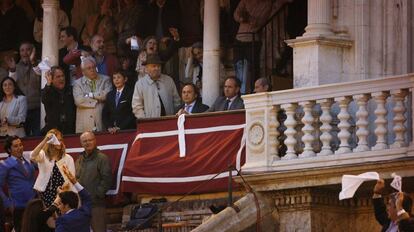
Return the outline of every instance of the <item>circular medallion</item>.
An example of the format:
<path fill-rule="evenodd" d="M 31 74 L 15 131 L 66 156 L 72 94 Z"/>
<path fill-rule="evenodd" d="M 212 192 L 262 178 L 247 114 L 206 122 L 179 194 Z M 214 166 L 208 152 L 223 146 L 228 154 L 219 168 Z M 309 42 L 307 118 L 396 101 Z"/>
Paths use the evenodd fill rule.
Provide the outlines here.
<path fill-rule="evenodd" d="M 262 143 L 264 136 L 264 129 L 262 125 L 256 123 L 251 126 L 249 130 L 249 140 L 252 145 L 258 145 Z"/>

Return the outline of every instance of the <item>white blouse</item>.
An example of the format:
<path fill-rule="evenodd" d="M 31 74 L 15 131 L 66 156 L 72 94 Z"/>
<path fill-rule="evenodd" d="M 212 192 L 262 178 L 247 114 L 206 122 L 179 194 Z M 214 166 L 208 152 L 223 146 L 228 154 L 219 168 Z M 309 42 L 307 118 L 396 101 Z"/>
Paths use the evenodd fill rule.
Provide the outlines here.
<path fill-rule="evenodd" d="M 53 169 L 55 162 L 54 160 L 49 160 L 46 156 L 45 152 L 42 149 L 34 160 L 33 157 L 33 152 L 30 153 L 30 158 L 38 163 L 39 173 L 34 185 L 34 189 L 40 192 L 44 192 L 51 177 Z M 62 165 L 66 165 L 70 172 L 75 176 L 75 166 L 73 158 L 70 155 L 66 154 L 58 161 L 56 161 L 57 166 L 63 177 L 65 182 L 69 183 L 72 191 L 77 192 L 64 173 L 62 169 Z"/>

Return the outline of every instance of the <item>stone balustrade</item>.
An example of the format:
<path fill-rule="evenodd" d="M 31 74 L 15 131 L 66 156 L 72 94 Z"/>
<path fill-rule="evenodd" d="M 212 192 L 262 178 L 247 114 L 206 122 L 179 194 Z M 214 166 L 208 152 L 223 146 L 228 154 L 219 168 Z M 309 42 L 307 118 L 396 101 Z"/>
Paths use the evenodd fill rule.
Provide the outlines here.
<path fill-rule="evenodd" d="M 280 171 L 358 163 L 394 159 L 412 155 L 412 127 L 413 115 L 412 90 L 414 86 L 414 74 L 390 77 L 380 79 L 368 80 L 273 92 L 255 94 L 243 96 L 246 109 L 246 131 L 247 135 L 246 150 L 246 163 L 241 170 L 248 172 Z"/>

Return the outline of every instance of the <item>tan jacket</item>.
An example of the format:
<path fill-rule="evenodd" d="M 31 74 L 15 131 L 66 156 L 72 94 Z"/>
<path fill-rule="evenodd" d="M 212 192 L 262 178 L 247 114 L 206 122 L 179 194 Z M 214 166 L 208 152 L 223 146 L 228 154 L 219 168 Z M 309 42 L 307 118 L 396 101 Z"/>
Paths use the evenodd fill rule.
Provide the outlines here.
<path fill-rule="evenodd" d="M 102 121 L 102 111 L 107 94 L 112 88 L 111 82 L 109 77 L 104 75 L 98 74 L 98 78 L 96 81 L 96 89 L 93 93 L 93 98 L 86 96 L 93 91 L 91 91 L 90 79 L 84 76 L 74 82 L 73 89 L 73 94 L 76 107 L 77 105 L 76 116 L 76 133 L 81 133 L 87 131 L 102 131 L 104 127 Z"/>
<path fill-rule="evenodd" d="M 147 74 L 136 82 L 132 102 L 132 106 L 133 112 L 136 118 L 146 118 L 161 117 L 161 104 L 159 100 L 158 93 L 161 98 L 165 107 L 166 115 L 174 115 L 176 111 L 179 107 L 181 103 L 181 100 L 179 96 L 174 82 L 172 78 L 166 75 L 162 74 L 158 82 L 158 89 L 156 83 Z"/>

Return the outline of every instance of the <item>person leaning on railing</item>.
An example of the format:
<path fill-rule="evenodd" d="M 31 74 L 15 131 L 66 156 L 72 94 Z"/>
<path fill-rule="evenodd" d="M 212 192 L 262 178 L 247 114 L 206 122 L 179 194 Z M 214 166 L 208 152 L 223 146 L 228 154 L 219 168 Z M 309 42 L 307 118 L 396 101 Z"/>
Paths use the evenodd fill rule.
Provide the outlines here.
<path fill-rule="evenodd" d="M 379 179 L 376 184 L 373 191 L 373 204 L 375 213 L 375 217 L 377 221 L 381 224 L 382 228 L 381 232 L 390 232 L 394 231 L 405 232 L 410 232 L 414 231 L 414 219 L 411 213 L 412 204 L 412 200 L 410 196 L 403 192 L 399 192 L 393 193 L 389 195 L 389 199 L 386 206 L 384 203 L 383 195 L 385 186 L 384 184 L 384 180 Z"/>

